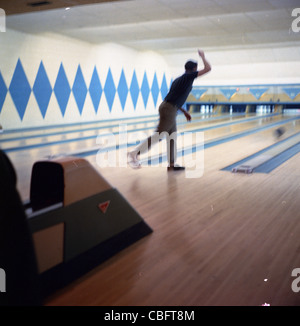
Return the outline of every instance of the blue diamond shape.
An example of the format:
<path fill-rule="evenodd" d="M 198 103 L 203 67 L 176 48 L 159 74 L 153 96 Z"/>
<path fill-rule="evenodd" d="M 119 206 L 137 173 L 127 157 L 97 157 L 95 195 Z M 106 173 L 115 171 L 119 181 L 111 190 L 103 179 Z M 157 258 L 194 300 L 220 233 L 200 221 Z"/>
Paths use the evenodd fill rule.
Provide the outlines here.
<path fill-rule="evenodd" d="M 155 72 L 151 88 L 151 92 L 154 103 L 155 107 L 156 106 L 159 93 L 159 87 L 157 79 L 157 76 Z"/>
<path fill-rule="evenodd" d="M 164 73 L 163 78 L 160 91 L 161 91 L 161 95 L 163 99 L 164 99 L 168 92 L 168 88 L 165 75 Z"/>
<path fill-rule="evenodd" d="M 97 71 L 96 67 L 95 66 L 93 73 L 90 84 L 89 89 L 90 94 L 95 111 L 97 113 L 100 101 L 102 94 L 102 87 Z"/>
<path fill-rule="evenodd" d="M 23 119 L 25 112 L 29 99 L 31 92 L 31 88 L 25 73 L 21 62 L 19 58 L 12 78 L 12 80 L 9 89 L 11 95 L 16 108 L 21 120 Z"/>
<path fill-rule="evenodd" d="M 123 69 L 122 70 L 122 71 L 118 86 L 118 92 L 122 108 L 123 112 L 124 110 L 124 109 L 126 101 L 128 94 L 128 88 L 125 76 Z"/>
<path fill-rule="evenodd" d="M 62 115 L 64 116 L 68 102 L 70 96 L 71 90 L 70 86 L 63 67 L 63 64 L 61 63 L 58 74 L 55 84 L 54 88 L 54 92 L 56 96 Z"/>
<path fill-rule="evenodd" d="M 77 105 L 81 116 L 83 109 L 83 108 L 87 93 L 87 88 L 82 72 L 80 65 L 78 65 L 78 67 L 72 90 L 74 95 L 75 100 L 77 104 Z"/>
<path fill-rule="evenodd" d="M 145 71 L 142 84 L 141 89 L 142 96 L 145 108 L 146 108 L 150 92 L 149 84 L 148 81 L 147 76 Z"/>
<path fill-rule="evenodd" d="M 116 92 L 116 90 L 112 75 L 110 67 L 109 69 L 104 88 L 104 92 L 109 108 L 110 112 L 111 112 L 115 96 Z"/>
<path fill-rule="evenodd" d="M 139 87 L 136 75 L 136 72 L 134 71 L 130 87 L 130 93 L 133 103 L 134 107 L 134 111 L 136 108 L 137 102 L 139 94 Z"/>
<path fill-rule="evenodd" d="M 0 71 L 0 113 L 1 113 L 7 93 L 7 88 L 1 73 Z"/>
<path fill-rule="evenodd" d="M 37 102 L 41 113 L 42 113 L 43 118 L 45 118 L 51 95 L 52 95 L 52 88 L 50 83 L 46 72 L 42 61 L 41 61 L 37 75 L 35 81 L 33 88 L 33 92 L 35 96 Z"/>

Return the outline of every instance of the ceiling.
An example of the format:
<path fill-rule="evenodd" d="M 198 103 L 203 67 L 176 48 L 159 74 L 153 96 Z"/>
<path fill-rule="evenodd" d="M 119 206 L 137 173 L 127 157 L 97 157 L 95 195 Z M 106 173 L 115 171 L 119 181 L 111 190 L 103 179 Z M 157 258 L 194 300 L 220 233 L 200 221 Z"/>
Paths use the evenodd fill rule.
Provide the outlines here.
<path fill-rule="evenodd" d="M 120 1 L 66 0 L 24 0 L 0 0 L 0 7 L 6 11 L 6 28 L 34 34 L 47 33 L 59 34 L 78 39 L 94 44 L 109 42 L 114 42 L 140 51 L 151 50 L 163 53 L 178 52 L 187 50 L 201 48 L 208 50 L 237 49 L 262 47 L 271 48 L 275 47 L 300 46 L 300 32 L 296 33 L 291 29 L 292 21 L 296 18 L 291 15 L 293 8 L 300 7 L 299 0 L 124 0 Z M 35 2 L 41 2 L 40 6 L 31 4 Z"/>

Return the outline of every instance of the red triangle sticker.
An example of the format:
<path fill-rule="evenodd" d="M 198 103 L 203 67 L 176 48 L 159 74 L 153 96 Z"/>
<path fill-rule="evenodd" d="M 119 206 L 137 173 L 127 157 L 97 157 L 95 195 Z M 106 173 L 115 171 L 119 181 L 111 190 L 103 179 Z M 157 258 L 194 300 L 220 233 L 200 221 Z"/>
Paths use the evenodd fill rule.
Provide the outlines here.
<path fill-rule="evenodd" d="M 98 206 L 98 208 L 105 214 L 107 210 L 110 203 L 110 200 L 107 201 L 102 203 L 101 202 Z"/>

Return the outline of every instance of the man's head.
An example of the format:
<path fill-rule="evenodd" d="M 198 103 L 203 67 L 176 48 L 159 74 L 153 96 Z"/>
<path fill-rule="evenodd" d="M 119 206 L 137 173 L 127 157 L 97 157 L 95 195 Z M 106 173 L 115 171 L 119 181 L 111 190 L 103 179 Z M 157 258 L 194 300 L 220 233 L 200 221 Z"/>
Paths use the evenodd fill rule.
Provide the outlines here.
<path fill-rule="evenodd" d="M 197 67 L 198 65 L 196 61 L 189 60 L 191 61 L 187 61 L 185 65 L 185 70 L 188 72 L 196 71 L 197 69 Z"/>

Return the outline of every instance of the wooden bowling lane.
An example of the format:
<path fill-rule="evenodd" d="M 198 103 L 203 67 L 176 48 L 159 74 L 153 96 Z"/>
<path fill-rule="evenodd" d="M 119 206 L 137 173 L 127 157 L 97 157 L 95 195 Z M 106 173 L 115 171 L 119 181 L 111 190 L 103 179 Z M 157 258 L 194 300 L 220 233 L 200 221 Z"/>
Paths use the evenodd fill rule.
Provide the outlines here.
<path fill-rule="evenodd" d="M 274 146 L 274 151 L 272 148 L 272 155 L 276 155 L 286 148 L 290 141 L 284 142 L 284 146 L 280 145 L 282 140 L 284 140 L 300 132 L 300 123 L 293 124 L 293 121 L 285 125 L 286 131 L 281 138 L 277 138 L 274 132 L 276 128 L 266 130 L 230 141 L 210 148 L 205 149 L 203 157 L 196 153 L 185 155 L 181 163 L 187 166 L 191 166 L 191 171 L 196 168 L 200 169 L 203 165 L 204 169 L 203 174 L 212 173 L 210 172 L 219 171 L 223 174 L 231 174 L 231 171 L 220 171 L 228 166 L 233 164 L 271 146 Z M 281 165 L 271 172 L 273 174 L 282 169 Z M 242 174 L 236 174 L 237 178 L 246 176 Z M 293 172 L 294 173 L 298 170 L 295 168 Z M 291 161 L 296 159 L 294 158 L 288 160 Z M 295 138 L 291 140 L 295 142 Z"/>
<path fill-rule="evenodd" d="M 0 136 L 0 140 L 2 148 L 9 151 L 20 148 L 29 149 L 36 147 L 42 144 L 47 145 L 56 145 L 60 143 L 62 144 L 66 142 L 75 142 L 80 145 L 81 141 L 85 142 L 83 146 L 87 146 L 86 142 L 90 139 L 93 141 L 99 135 L 111 133 L 118 133 L 120 129 L 125 127 L 128 132 L 132 132 L 136 130 L 153 130 L 156 128 L 158 121 L 158 115 L 154 115 L 150 117 L 142 117 L 135 119 L 125 119 L 119 120 L 101 121 L 93 123 L 88 122 L 80 124 L 64 125 L 55 127 L 53 126 L 46 126 L 44 129 L 40 128 L 26 128 L 20 131 L 16 130 L 5 130 Z M 205 116 L 201 114 L 194 114 L 193 117 L 196 123 L 206 123 L 210 120 L 205 118 Z M 228 120 L 228 116 L 221 119 L 224 120 Z M 183 124 L 182 119 L 178 124 Z M 219 116 L 217 120 L 221 120 Z"/>
<path fill-rule="evenodd" d="M 269 174 L 237 175 L 219 169 L 276 142 L 272 128 L 205 149 L 204 174 L 199 178 L 187 179 L 184 173 L 168 173 L 164 167 L 146 167 L 139 170 L 118 167 L 98 168 L 94 156 L 86 157 L 112 185 L 117 188 L 153 229 L 153 233 L 110 259 L 62 290 L 47 298 L 45 305 L 157 305 L 251 305 L 258 306 L 265 303 L 272 305 L 300 305 L 299 294 L 292 291 L 291 286 L 293 279 L 290 274 L 294 268 L 300 267 L 299 248 L 300 227 L 298 221 L 300 208 L 298 198 L 300 181 L 299 166 L 299 154 L 289 160 Z M 30 173 L 33 161 L 50 153 L 48 149 L 37 148 L 32 150 L 8 153 L 16 164 L 19 182 L 24 198 L 28 198 Z M 287 131 L 283 138 L 299 130 L 299 123 L 292 122 L 286 125 Z M 214 134 L 206 135 L 212 139 L 227 135 L 233 131 L 217 128 Z M 72 149 L 64 144 L 57 147 L 50 147 L 53 154 Z M 242 124 L 246 131 L 250 125 Z"/>
<path fill-rule="evenodd" d="M 68 132 L 76 131 L 80 130 L 83 131 L 87 129 L 110 128 L 112 125 L 119 124 L 120 121 L 117 119 L 113 119 L 111 120 L 99 120 L 94 122 L 90 121 L 79 123 L 74 123 L 59 125 L 52 125 L 41 127 L 37 127 L 25 128 L 20 130 L 16 129 L 4 130 L 4 132 L 1 136 L 1 139 L 11 138 L 13 134 L 13 136 L 17 137 L 28 136 L 33 136 L 41 134 Z M 141 123 L 150 123 L 157 120 L 157 116 L 156 115 L 136 117 L 122 119 L 123 122 L 129 124 L 137 125 Z"/>
<path fill-rule="evenodd" d="M 299 202 L 297 198 L 299 191 L 299 173 L 298 180 L 293 172 L 286 178 L 281 175 L 266 175 L 238 176 L 211 168 L 199 179 L 186 179 L 183 174 L 168 174 L 165 169 L 157 167 L 138 170 L 111 168 L 103 169 L 102 173 L 133 205 L 154 230 L 152 234 L 122 252 L 61 291 L 48 298 L 46 305 L 189 305 L 193 306 L 210 305 L 246 305 L 257 306 L 267 303 L 271 305 L 300 305 L 299 295 L 291 290 L 291 270 L 299 266 L 298 243 L 300 228 L 297 218 L 299 210 Z M 206 160 L 213 162 L 223 144 L 218 148 L 209 148 Z M 291 160 L 299 160 L 299 156 Z M 285 169 L 289 169 L 289 161 Z"/>
<path fill-rule="evenodd" d="M 49 156 L 64 155 L 78 151 L 100 147 L 99 143 L 97 144 L 96 138 L 94 138 L 71 142 L 59 143 L 52 146 L 39 147 L 28 150 L 17 151 L 8 153 L 18 173 L 19 186 L 21 191 L 22 197 L 25 201 L 28 197 L 29 191 L 28 193 L 31 171 L 31 169 L 34 162 L 38 160 L 46 160 Z M 282 119 L 288 119 L 284 116 L 276 116 L 266 119 L 264 116 L 256 120 L 245 123 L 207 130 L 204 135 L 205 141 L 229 135 L 233 132 L 246 130 L 252 127 L 259 126 L 272 122 L 280 121 Z M 204 128 L 202 123 L 196 123 L 193 129 Z M 149 135 L 154 131 L 150 128 L 145 134 L 145 136 Z M 287 127 L 287 135 L 294 126 L 290 127 Z M 205 121 L 205 126 L 207 122 L 212 126 L 212 121 Z M 299 122 L 295 121 L 293 125 L 297 126 Z M 219 122 L 214 122 L 215 126 L 219 126 Z M 181 129 L 184 130 L 185 126 L 190 124 L 185 124 Z M 80 133 L 78 133 L 77 138 L 80 138 Z M 245 120 L 245 118 L 241 118 L 241 122 Z M 230 117 L 226 117 L 228 118 L 230 123 Z M 41 138 L 40 142 L 44 141 Z"/>
<path fill-rule="evenodd" d="M 260 306 L 266 303 L 272 306 L 281 305 L 300 305 L 300 298 L 298 293 L 293 292 L 291 285 L 294 279 L 291 275 L 293 269 L 300 267 L 299 245 L 300 231 L 299 216 L 300 206 L 299 199 L 300 181 L 299 164 L 300 154 L 296 155 L 281 166 L 268 174 L 239 175 L 219 170 L 223 167 L 247 155 L 248 151 L 254 152 L 275 141 L 272 130 L 267 130 L 254 134 L 212 147 L 205 150 L 205 170 L 202 178 L 186 179 L 184 173 L 168 173 L 164 167 L 147 167 L 137 170 L 126 168 L 98 168 L 102 175 L 124 195 L 153 229 L 153 233 L 120 253 L 70 285 L 47 299 L 45 305 L 103 305 L 107 306 L 154 305 L 185 305 L 189 306 L 216 305 Z M 95 165 L 95 157 L 91 156 L 87 158 Z"/>
<path fill-rule="evenodd" d="M 194 146 L 196 146 L 197 139 L 203 139 L 206 147 L 210 147 L 210 144 L 215 144 L 212 146 L 218 146 L 218 142 L 221 141 L 227 137 L 236 135 L 238 139 L 242 142 L 245 137 L 246 141 L 245 144 L 241 146 L 242 150 L 241 154 L 236 161 L 238 161 L 250 155 L 254 154 L 258 151 L 290 136 L 299 131 L 300 125 L 300 120 L 293 120 L 285 123 L 285 118 L 276 116 L 267 119 L 263 118 L 256 121 L 255 120 L 237 125 L 231 125 L 220 128 L 216 128 L 203 131 L 204 132 L 199 131 L 192 136 L 189 134 L 179 133 L 178 140 L 178 160 L 183 164 L 190 162 L 194 162 L 196 157 L 201 155 L 195 154 L 189 154 L 189 150 Z M 165 142 L 161 142 L 160 144 L 155 146 L 149 153 L 146 153 L 141 156 L 143 164 L 147 164 L 148 160 L 151 160 L 151 164 L 156 164 L 157 158 L 159 153 L 166 157 L 166 146 Z M 286 131 L 279 139 L 275 135 L 275 131 L 278 127 L 278 124 L 270 128 L 260 130 L 259 128 L 267 127 L 273 123 L 278 123 L 282 121 L 282 125 Z M 223 155 L 217 155 L 221 163 L 223 159 Z M 191 138 L 191 140 L 186 149 L 186 140 Z M 185 152 L 184 157 L 180 157 L 182 148 Z M 251 135 L 251 131 L 256 129 L 258 128 L 256 132 Z M 234 152 L 232 157 L 235 157 L 236 152 Z M 232 143 L 232 139 L 230 139 L 230 144 Z M 249 135 L 246 134 L 250 131 Z M 158 146 L 161 148 L 158 150 Z M 197 130 L 202 130 L 201 128 Z M 224 168 L 225 166 L 220 167 Z"/>
<path fill-rule="evenodd" d="M 9 130 L 0 135 L 0 140 L 2 148 L 9 151 L 20 148 L 29 149 L 43 145 L 54 145 L 67 142 L 75 142 L 80 145 L 81 140 L 86 141 L 90 139 L 94 140 L 99 135 L 110 133 L 118 133 L 121 128 L 126 128 L 127 132 L 132 132 L 139 130 L 151 131 L 157 128 L 158 116 L 153 116 L 136 119 L 128 119 L 97 122 L 93 124 L 88 122 L 86 123 L 71 125 L 64 125 L 60 127 L 45 127 L 45 129 L 39 128 L 31 128 L 18 131 Z M 193 114 L 193 121 L 190 125 L 190 127 L 199 126 L 215 125 L 224 122 L 229 122 L 240 119 L 243 120 L 244 115 L 232 115 L 216 116 L 212 115 L 207 118 L 207 116 L 202 114 Z M 178 128 L 181 129 L 186 127 L 186 120 L 182 115 L 178 117 Z"/>
<path fill-rule="evenodd" d="M 9 151 L 20 148 L 29 149 L 43 145 L 47 146 L 61 144 L 68 142 L 75 142 L 77 147 L 81 144 L 84 146 L 88 146 L 87 141 L 94 142 L 98 135 L 100 136 L 104 134 L 113 133 L 118 133 L 121 128 L 126 128 L 126 131 L 131 132 L 138 130 L 152 131 L 156 128 L 158 120 L 158 116 L 154 116 L 135 119 L 129 119 L 106 121 L 101 121 L 94 123 L 86 122 L 86 123 L 70 125 L 64 125 L 60 127 L 45 127 L 45 129 L 39 128 L 30 128 L 19 131 L 9 130 L 0 135 L 1 147 L 6 150 Z M 242 115 L 233 116 L 225 115 L 224 118 L 220 117 L 210 116 L 210 118 L 206 118 L 207 116 L 200 114 L 193 114 L 193 125 L 200 123 L 204 125 L 209 123 L 213 123 L 212 119 L 217 121 L 226 121 L 241 118 Z M 178 118 L 179 128 L 184 127 L 185 118 L 180 117 Z M 74 144 L 69 145 L 74 149 Z"/>
<path fill-rule="evenodd" d="M 119 131 L 120 125 L 126 123 L 126 127 L 129 131 L 139 128 L 155 128 L 157 121 L 157 117 L 155 117 L 150 120 L 148 118 L 144 120 L 140 120 L 137 122 L 126 122 L 126 120 L 110 122 L 100 124 L 100 123 L 94 125 L 86 124 L 79 126 L 78 125 L 69 127 L 65 126 L 59 128 L 43 130 L 35 130 L 23 131 L 22 133 L 14 132 L 3 133 L 3 137 L 0 138 L 2 144 L 2 148 L 9 150 L 20 147 L 29 148 L 33 148 L 43 144 L 55 145 L 60 143 L 69 142 L 79 142 L 82 140 L 94 139 L 99 135 L 107 133 L 114 133 Z"/>

